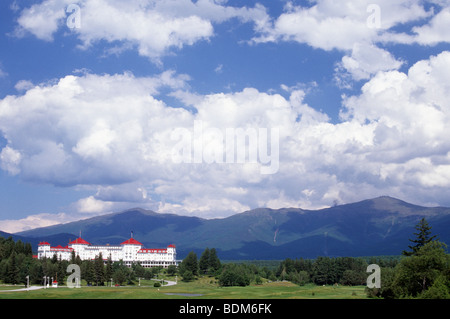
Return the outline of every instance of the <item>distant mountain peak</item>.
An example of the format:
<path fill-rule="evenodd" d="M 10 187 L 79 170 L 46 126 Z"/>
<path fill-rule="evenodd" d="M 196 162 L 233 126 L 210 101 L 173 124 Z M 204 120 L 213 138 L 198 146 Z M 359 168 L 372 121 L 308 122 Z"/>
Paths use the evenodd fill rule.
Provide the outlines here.
<path fill-rule="evenodd" d="M 298 208 L 282 208 L 278 209 L 258 208 L 233 215 L 225 218 L 207 219 L 198 217 L 154 212 L 140 208 L 134 208 L 85 220 L 22 232 L 16 235 L 26 236 L 36 243 L 43 240 L 64 244 L 82 229 L 84 238 L 90 242 L 101 244 L 126 241 L 131 230 L 133 237 L 145 246 L 176 244 L 181 258 L 190 251 L 200 253 L 207 247 L 215 247 L 222 259 L 256 259 L 313 258 L 321 255 L 334 256 L 360 256 L 400 254 L 407 246 L 415 225 L 422 217 L 426 217 L 433 229 L 433 233 L 439 236 L 443 242 L 450 243 L 448 230 L 450 226 L 450 208 L 433 208 L 414 205 L 389 196 L 381 196 L 376 198 L 315 210 L 305 210 Z"/>
<path fill-rule="evenodd" d="M 404 201 L 400 199 L 394 197 L 383 195 L 385 196 L 381 196 L 373 198 L 371 201 L 378 205 L 399 205 L 413 207 L 423 207 L 421 206 L 415 205 Z"/>
<path fill-rule="evenodd" d="M 406 202 L 397 198 L 386 195 L 381 195 L 383 196 L 376 197 L 371 200 L 374 201 L 382 201 L 395 202 L 406 203 Z"/>

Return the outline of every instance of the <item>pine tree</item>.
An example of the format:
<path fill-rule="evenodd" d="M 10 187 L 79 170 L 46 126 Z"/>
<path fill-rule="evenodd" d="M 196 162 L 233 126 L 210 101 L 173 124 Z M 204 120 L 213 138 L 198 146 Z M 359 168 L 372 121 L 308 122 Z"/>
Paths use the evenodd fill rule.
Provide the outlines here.
<path fill-rule="evenodd" d="M 80 266 L 82 265 L 82 261 L 79 255 L 77 253 L 75 260 L 75 264 L 76 264 Z"/>
<path fill-rule="evenodd" d="M 76 260 L 76 257 L 75 252 L 76 251 L 72 250 L 71 255 L 71 263 L 74 264 L 75 264 Z"/>
<path fill-rule="evenodd" d="M 17 284 L 20 282 L 19 273 L 19 269 L 16 262 L 16 255 L 14 251 L 13 251 L 10 256 L 9 261 L 7 265 L 7 282 L 13 284 Z"/>
<path fill-rule="evenodd" d="M 179 271 L 182 277 L 185 279 L 188 277 L 191 278 L 188 280 L 192 279 L 191 276 L 193 277 L 198 275 L 198 263 L 197 256 L 195 252 L 191 251 L 187 256 L 181 263 L 179 267 Z"/>
<path fill-rule="evenodd" d="M 105 273 L 103 259 L 101 251 L 98 256 L 95 259 L 94 263 L 94 267 L 95 281 L 98 287 L 99 284 L 103 286 L 104 282 Z"/>
<path fill-rule="evenodd" d="M 82 278 L 88 283 L 86 284 L 91 285 L 95 280 L 94 266 L 92 262 L 93 261 L 87 260 L 82 263 L 82 272 L 81 270 Z"/>
<path fill-rule="evenodd" d="M 413 251 L 403 251 L 402 254 L 406 256 L 409 256 L 416 255 L 417 251 L 426 244 L 436 239 L 436 235 L 431 236 L 431 228 L 425 218 L 422 218 L 416 226 L 417 233 L 413 233 L 416 237 L 416 239 L 410 239 L 410 241 L 415 244 L 413 245 L 408 245 L 408 247 Z"/>
<path fill-rule="evenodd" d="M 201 274 L 205 274 L 207 273 L 210 266 L 210 252 L 209 248 L 206 248 L 203 252 L 200 258 L 199 263 L 199 270 Z"/>
<path fill-rule="evenodd" d="M 33 259 L 29 268 L 30 284 L 40 284 L 44 275 L 43 273 L 42 262 L 41 264 L 40 260 L 35 260 Z"/>
<path fill-rule="evenodd" d="M 215 248 L 212 248 L 210 251 L 209 258 L 209 262 L 210 272 L 215 273 L 219 271 L 221 267 L 221 263 L 219 257 L 218 259 L 217 253 Z"/>
<path fill-rule="evenodd" d="M 25 249 L 24 253 L 28 256 L 32 256 L 33 254 L 32 249 L 32 245 L 30 243 L 26 243 L 24 249 Z"/>
<path fill-rule="evenodd" d="M 221 268 L 221 264 L 219 259 L 215 248 L 210 249 L 206 248 L 203 252 L 200 258 L 199 263 L 199 270 L 201 274 L 207 274 L 211 276 L 212 276 L 217 273 L 220 268 Z"/>
<path fill-rule="evenodd" d="M 112 263 L 113 265 L 112 258 L 111 254 L 110 254 L 107 260 L 106 266 L 105 269 L 105 277 L 106 281 L 112 280 L 111 279 L 113 275 L 113 270 Z"/>

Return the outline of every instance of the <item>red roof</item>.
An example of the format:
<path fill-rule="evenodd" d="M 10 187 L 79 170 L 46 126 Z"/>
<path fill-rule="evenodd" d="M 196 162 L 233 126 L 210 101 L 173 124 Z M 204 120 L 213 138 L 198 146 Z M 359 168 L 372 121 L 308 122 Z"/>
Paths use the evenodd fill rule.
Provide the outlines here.
<path fill-rule="evenodd" d="M 78 238 L 75 240 L 69 243 L 69 245 L 72 244 L 83 244 L 90 245 L 90 243 L 80 237 L 81 238 Z"/>
<path fill-rule="evenodd" d="M 167 247 L 175 248 L 175 245 L 173 244 L 172 244 Z"/>
<path fill-rule="evenodd" d="M 134 245 L 142 245 L 140 246 L 144 245 L 133 238 L 131 238 L 121 243 L 121 245 L 127 245 L 125 244 Z"/>
<path fill-rule="evenodd" d="M 40 242 L 39 245 L 51 245 L 47 242 Z"/>

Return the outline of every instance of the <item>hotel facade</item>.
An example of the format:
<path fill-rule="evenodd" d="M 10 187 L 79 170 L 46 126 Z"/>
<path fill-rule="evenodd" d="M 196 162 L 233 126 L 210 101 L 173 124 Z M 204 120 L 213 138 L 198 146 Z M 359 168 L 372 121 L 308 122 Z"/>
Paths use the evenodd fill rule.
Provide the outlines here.
<path fill-rule="evenodd" d="M 131 237 L 131 238 L 116 246 L 108 245 L 93 245 L 80 237 L 63 247 L 61 246 L 52 247 L 48 242 L 41 242 L 38 246 L 38 253 L 37 258 L 41 259 L 46 258 L 51 258 L 56 255 L 58 259 L 65 260 L 71 260 L 73 253 L 82 260 L 93 260 L 101 254 L 105 262 L 109 257 L 113 262 L 122 261 L 130 268 L 132 264 L 137 263 L 146 268 L 153 267 L 162 267 L 166 268 L 171 265 L 177 266 L 178 262 L 176 258 L 176 249 L 175 245 L 170 245 L 165 248 L 144 248 L 143 244 Z"/>

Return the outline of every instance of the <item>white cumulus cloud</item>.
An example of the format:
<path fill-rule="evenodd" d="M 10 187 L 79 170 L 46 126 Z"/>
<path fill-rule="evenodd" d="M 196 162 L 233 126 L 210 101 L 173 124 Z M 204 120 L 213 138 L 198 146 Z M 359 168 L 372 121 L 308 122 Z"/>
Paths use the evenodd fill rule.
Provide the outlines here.
<path fill-rule="evenodd" d="M 422 45 L 433 45 L 444 42 L 448 43 L 450 39 L 447 31 L 449 27 L 449 10 L 448 3 L 441 1 L 436 1 L 433 7 L 427 8 L 424 2 L 419 0 L 381 0 L 377 1 L 367 0 L 361 1 L 345 0 L 341 1 L 325 0 L 318 0 L 305 4 L 299 5 L 288 2 L 283 13 L 269 21 L 257 33 L 253 39 L 254 43 L 289 41 L 307 45 L 314 48 L 328 51 L 337 50 L 345 54 L 338 65 L 336 81 L 343 87 L 353 80 L 367 80 L 378 72 L 399 69 L 403 62 L 394 56 L 382 46 L 386 44 L 407 44 L 418 43 Z"/>
<path fill-rule="evenodd" d="M 300 89 L 289 90 L 289 97 L 260 91 L 249 87 L 237 92 L 202 94 L 189 92 L 188 77 L 168 71 L 151 77 L 137 77 L 130 73 L 97 75 L 88 73 L 68 76 L 29 88 L 19 95 L 10 95 L 0 101 L 0 130 L 8 143 L 1 151 L 2 169 L 18 175 L 24 180 L 75 187 L 87 187 L 93 190 L 92 195 L 79 200 L 74 206 L 79 213 L 91 214 L 113 211 L 120 208 L 139 206 L 161 211 L 197 215 L 206 217 L 223 216 L 260 206 L 281 207 L 285 206 L 320 207 L 384 194 L 427 203 L 436 202 L 446 198 L 449 186 L 450 144 L 446 131 L 450 118 L 450 52 L 444 52 L 413 64 L 406 73 L 396 70 L 378 71 L 362 88 L 360 94 L 344 97 L 340 121 L 332 124 L 327 115 L 312 108 L 303 101 L 307 93 Z M 245 130 L 278 128 L 278 139 L 273 146 L 278 148 L 278 168 L 273 174 L 261 174 L 262 161 L 225 161 L 227 129 Z M 181 141 L 187 141 L 191 151 L 186 162 L 174 162 L 173 151 Z M 176 108 L 165 103 L 158 93 L 163 87 L 174 93 L 186 106 Z M 195 147 L 200 145 L 202 158 L 196 163 Z M 264 145 L 258 144 L 258 152 Z M 203 134 L 197 135 L 199 127 Z"/>
<path fill-rule="evenodd" d="M 141 55 L 157 61 L 172 50 L 176 50 L 188 45 L 192 45 L 199 41 L 207 41 L 214 36 L 214 24 L 236 18 L 243 22 L 253 22 L 256 28 L 264 24 L 268 17 L 263 6 L 258 5 L 253 8 L 227 6 L 218 1 L 204 0 L 195 1 L 187 0 L 176 1 L 166 0 L 140 0 L 126 1 L 116 0 L 78 1 L 74 10 L 69 6 L 75 3 L 71 0 L 45 0 L 28 8 L 23 9 L 17 21 L 18 25 L 14 34 L 22 36 L 29 32 L 41 40 L 52 41 L 56 32 L 63 29 L 66 34 L 74 34 L 81 42 L 79 47 L 86 49 L 98 42 L 103 41 L 112 45 L 106 52 L 120 52 L 126 49 L 136 49 Z"/>

